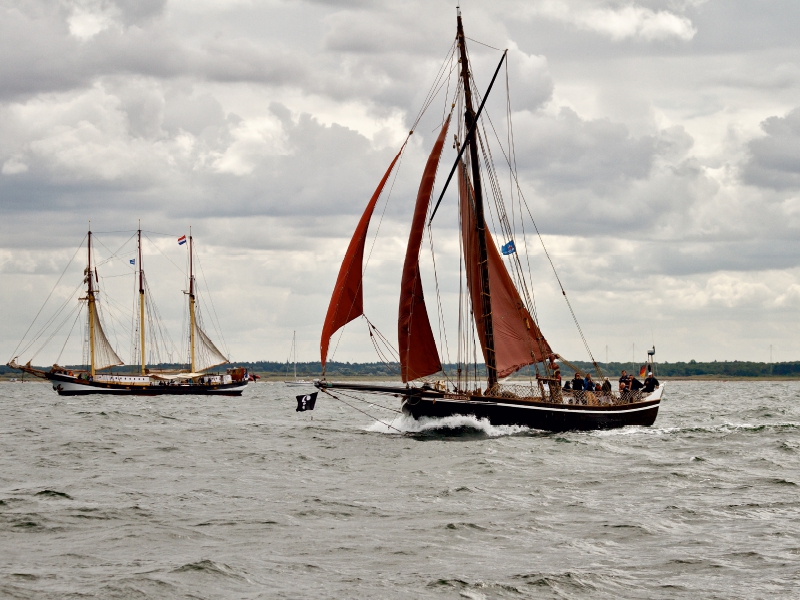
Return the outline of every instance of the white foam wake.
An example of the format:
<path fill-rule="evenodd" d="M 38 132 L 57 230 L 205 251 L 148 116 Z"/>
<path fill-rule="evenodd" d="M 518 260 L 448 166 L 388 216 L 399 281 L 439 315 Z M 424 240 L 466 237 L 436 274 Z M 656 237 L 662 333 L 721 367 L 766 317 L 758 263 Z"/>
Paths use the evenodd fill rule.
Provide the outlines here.
<path fill-rule="evenodd" d="M 440 430 L 455 430 L 465 428 L 472 429 L 491 437 L 506 436 L 531 431 L 528 427 L 512 425 L 493 425 L 486 419 L 480 419 L 470 415 L 455 415 L 441 418 L 425 417 L 416 419 L 409 415 L 404 414 L 397 417 L 389 423 L 390 427 L 383 423 L 374 422 L 365 428 L 370 432 L 395 434 L 406 433 L 419 433 Z"/>

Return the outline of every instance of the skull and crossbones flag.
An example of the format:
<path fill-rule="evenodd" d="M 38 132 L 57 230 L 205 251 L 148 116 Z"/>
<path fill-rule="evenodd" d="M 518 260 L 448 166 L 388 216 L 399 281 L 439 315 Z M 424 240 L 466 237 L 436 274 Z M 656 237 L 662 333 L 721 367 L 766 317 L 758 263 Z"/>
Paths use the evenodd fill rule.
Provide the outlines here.
<path fill-rule="evenodd" d="M 314 410 L 315 404 L 317 398 L 318 392 L 314 392 L 314 393 L 306 395 L 302 395 L 296 396 L 297 401 L 297 405 L 296 412 L 300 412 L 310 410 Z"/>

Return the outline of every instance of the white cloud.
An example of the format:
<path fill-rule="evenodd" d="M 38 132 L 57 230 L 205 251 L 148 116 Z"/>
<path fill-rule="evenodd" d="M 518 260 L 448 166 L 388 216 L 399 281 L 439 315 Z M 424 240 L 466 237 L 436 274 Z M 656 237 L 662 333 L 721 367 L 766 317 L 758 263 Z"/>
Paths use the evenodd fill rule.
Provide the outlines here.
<path fill-rule="evenodd" d="M 617 41 L 628 39 L 640 39 L 646 41 L 657 41 L 675 39 L 685 41 L 691 40 L 697 32 L 690 19 L 686 17 L 667 10 L 656 10 L 633 3 L 622 6 L 602 6 L 606 2 L 566 2 L 558 0 L 550 0 L 529 6 L 527 10 L 531 13 L 571 24 L 581 29 L 595 32 Z"/>

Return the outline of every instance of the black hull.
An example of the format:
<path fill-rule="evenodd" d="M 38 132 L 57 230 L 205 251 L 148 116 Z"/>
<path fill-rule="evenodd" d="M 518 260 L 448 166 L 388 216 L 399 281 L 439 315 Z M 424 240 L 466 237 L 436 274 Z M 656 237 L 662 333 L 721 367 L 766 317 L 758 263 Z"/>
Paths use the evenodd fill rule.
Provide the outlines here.
<path fill-rule="evenodd" d="M 83 380 L 59 374 L 47 373 L 46 378 L 52 382 L 53 388 L 60 396 L 74 396 L 98 394 L 111 395 L 159 396 L 168 395 L 202 395 L 225 396 L 241 396 L 248 382 L 234 382 L 226 384 L 196 384 L 192 383 L 169 385 L 130 385 Z"/>
<path fill-rule="evenodd" d="M 469 415 L 481 419 L 486 419 L 493 425 L 511 425 L 528 427 L 532 429 L 556 432 L 576 430 L 581 431 L 612 429 L 635 425 L 649 427 L 655 422 L 660 404 L 660 400 L 616 406 L 589 406 L 555 405 L 543 403 L 509 404 L 502 401 L 453 401 L 445 399 L 437 400 L 424 398 L 418 400 L 414 398 L 403 402 L 403 411 L 417 419 L 424 417 L 433 417 L 440 418 L 458 415 Z"/>
<path fill-rule="evenodd" d="M 652 426 L 657 418 L 663 389 L 652 399 L 624 404 L 595 406 L 566 404 L 557 404 L 518 399 L 450 394 L 432 389 L 317 382 L 317 387 L 334 391 L 338 389 L 392 395 L 403 399 L 402 404 L 403 412 L 417 419 L 425 417 L 440 418 L 455 416 L 473 416 L 480 419 L 486 419 L 493 425 L 512 425 L 553 432 L 614 429 L 629 426 Z"/>

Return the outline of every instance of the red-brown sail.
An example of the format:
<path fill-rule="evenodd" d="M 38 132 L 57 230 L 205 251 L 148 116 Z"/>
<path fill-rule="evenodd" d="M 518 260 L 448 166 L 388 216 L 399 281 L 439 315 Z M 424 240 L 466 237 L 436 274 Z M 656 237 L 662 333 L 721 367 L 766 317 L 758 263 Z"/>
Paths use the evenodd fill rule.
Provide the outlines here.
<path fill-rule="evenodd" d="M 545 360 L 552 352 L 547 342 L 523 303 L 515 286 L 491 237 L 487 234 L 487 247 L 491 304 L 489 308 L 492 312 L 497 370 L 497 377 L 505 377 L 527 365 Z M 476 223 L 470 183 L 470 195 L 466 194 L 468 182 L 463 169 L 459 164 L 459 190 L 462 226 L 462 235 L 468 287 L 470 292 L 478 335 L 485 355 L 485 339 L 482 315 L 484 308 L 482 304 Z"/>
<path fill-rule="evenodd" d="M 398 339 L 402 381 L 406 382 L 438 372 L 442 368 L 425 305 L 419 267 L 419 255 L 428 208 L 437 170 L 450 120 L 448 116 L 429 156 L 424 170 L 417 197 L 402 275 L 398 323 Z"/>
<path fill-rule="evenodd" d="M 341 327 L 363 314 L 362 264 L 367 233 L 372 214 L 383 189 L 393 169 L 403 150 L 401 148 L 384 175 L 369 202 L 358 224 L 348 247 L 339 272 L 323 326 L 320 346 L 322 367 L 324 372 L 329 344 L 331 336 Z"/>

